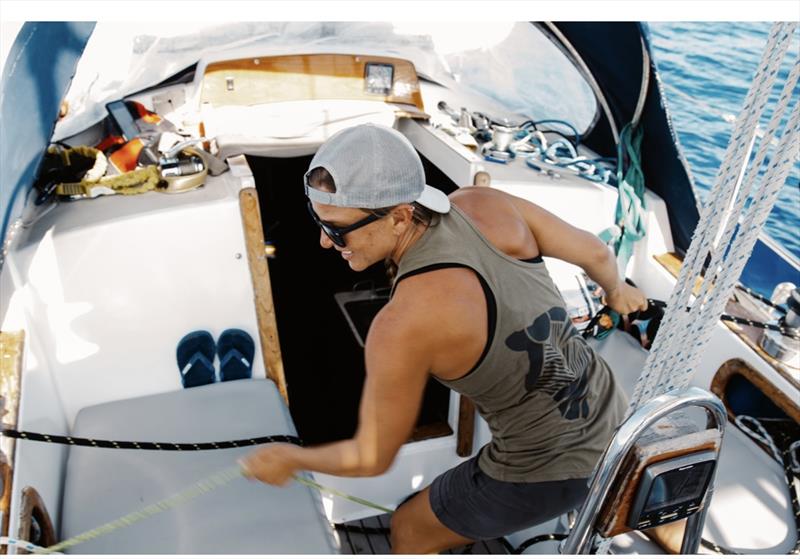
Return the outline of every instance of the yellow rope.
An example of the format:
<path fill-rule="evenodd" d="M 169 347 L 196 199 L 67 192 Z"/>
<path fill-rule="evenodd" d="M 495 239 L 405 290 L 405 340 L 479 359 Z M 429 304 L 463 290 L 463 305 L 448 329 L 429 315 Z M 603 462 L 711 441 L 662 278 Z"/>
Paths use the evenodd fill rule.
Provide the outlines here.
<path fill-rule="evenodd" d="M 154 189 L 160 181 L 161 177 L 157 166 L 153 165 L 138 169 L 119 175 L 105 176 L 108 166 L 107 159 L 101 151 L 89 146 L 77 146 L 63 150 L 53 146 L 48 149 L 49 154 L 59 155 L 64 167 L 70 167 L 74 156 L 95 160 L 94 166 L 88 170 L 79 182 L 60 183 L 56 189 L 56 194 L 70 196 L 90 196 L 93 188 L 98 187 L 105 187 L 113 190 L 116 194 L 131 195 L 144 193 Z"/>
<path fill-rule="evenodd" d="M 380 511 L 393 514 L 394 510 L 387 508 L 373 502 L 341 492 L 335 489 L 321 485 L 309 479 L 298 476 L 293 476 L 294 480 L 304 485 L 317 489 L 322 492 L 326 492 L 331 494 L 351 501 L 356 503 L 361 504 Z"/>
<path fill-rule="evenodd" d="M 33 553 L 57 553 L 65 549 L 109 533 L 120 528 L 126 527 L 157 514 L 168 510 L 193 499 L 214 489 L 225 485 L 243 476 L 242 466 L 238 465 L 223 470 L 200 481 L 185 490 L 157 502 L 142 509 L 128 514 L 112 521 L 46 548 L 39 548 Z M 301 476 L 293 476 L 294 480 L 302 484 L 316 489 L 387 513 L 392 513 L 393 510 L 364 499 L 359 498 L 322 485 Z"/>
<path fill-rule="evenodd" d="M 237 465 L 221 471 L 200 481 L 183 491 L 159 501 L 140 510 L 128 514 L 110 522 L 49 547 L 44 550 L 48 553 L 61 551 L 65 549 L 109 533 L 117 529 L 131 525 L 159 513 L 175 507 L 210 491 L 215 488 L 225 485 L 242 476 L 241 468 Z"/>
<path fill-rule="evenodd" d="M 154 189 L 160 180 L 160 174 L 156 165 L 151 165 L 140 169 L 137 169 L 121 175 L 102 177 L 97 184 L 113 189 L 120 194 L 139 194 Z"/>
<path fill-rule="evenodd" d="M 79 182 L 71 183 L 60 183 L 55 192 L 60 195 L 91 195 L 91 190 L 96 187 L 104 187 L 114 190 L 115 194 L 129 195 L 140 194 L 154 189 L 161 179 L 157 166 L 152 165 L 138 169 L 119 175 L 105 176 L 97 180 L 90 180 L 84 179 Z"/>

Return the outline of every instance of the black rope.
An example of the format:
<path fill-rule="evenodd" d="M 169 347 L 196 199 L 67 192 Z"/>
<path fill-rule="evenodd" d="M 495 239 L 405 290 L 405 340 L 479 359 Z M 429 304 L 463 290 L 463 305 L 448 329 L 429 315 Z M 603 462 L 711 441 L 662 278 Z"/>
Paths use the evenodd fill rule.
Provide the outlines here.
<path fill-rule="evenodd" d="M 515 549 L 511 543 L 505 538 L 507 537 L 499 537 L 498 540 L 507 552 L 509 554 L 514 554 L 515 550 Z"/>
<path fill-rule="evenodd" d="M 786 449 L 783 453 L 783 462 L 784 472 L 789 491 L 795 522 L 795 543 L 792 549 L 787 552 L 786 555 L 800 555 L 800 498 L 796 485 L 793 480 L 795 475 L 791 467 L 791 459 L 790 450 Z M 742 553 L 735 551 L 705 539 L 701 538 L 702 545 L 718 554 L 729 555 L 741 555 Z"/>
<path fill-rule="evenodd" d="M 567 538 L 569 534 L 552 533 L 548 534 L 544 534 L 530 538 L 524 541 L 517 547 L 510 551 L 511 554 L 522 554 L 525 550 L 534 545 L 547 541 L 561 541 Z"/>
<path fill-rule="evenodd" d="M 782 307 L 778 305 L 769 299 L 745 286 L 741 285 L 736 285 L 736 288 L 742 291 L 752 297 L 769 306 L 775 310 L 785 315 L 787 311 Z"/>
<path fill-rule="evenodd" d="M 274 435 L 225 441 L 190 443 L 119 441 L 55 435 L 26 431 L 19 431 L 12 429 L 3 429 L 0 434 L 7 437 L 16 439 L 67 445 L 112 449 L 149 450 L 164 451 L 190 451 L 213 450 L 246 447 L 268 443 L 281 442 L 302 445 L 302 441 L 298 437 L 290 435 Z"/>
<path fill-rule="evenodd" d="M 800 340 L 800 329 L 788 328 L 783 326 L 755 321 L 726 314 L 721 314 L 720 320 L 731 322 L 742 325 L 746 325 L 758 328 L 770 330 L 778 332 L 787 337 L 796 340 Z"/>
<path fill-rule="evenodd" d="M 789 489 L 790 499 L 794 513 L 796 533 L 795 534 L 795 544 L 791 550 L 786 554 L 790 555 L 800 555 L 800 495 L 798 492 L 797 485 L 793 479 L 797 476 L 792 469 L 791 458 L 791 449 L 787 448 L 782 455 L 783 460 L 784 472 Z"/>
<path fill-rule="evenodd" d="M 741 553 L 730 549 L 705 539 L 706 538 L 701 538 L 701 545 L 714 552 L 718 554 L 725 555 L 741 555 Z"/>

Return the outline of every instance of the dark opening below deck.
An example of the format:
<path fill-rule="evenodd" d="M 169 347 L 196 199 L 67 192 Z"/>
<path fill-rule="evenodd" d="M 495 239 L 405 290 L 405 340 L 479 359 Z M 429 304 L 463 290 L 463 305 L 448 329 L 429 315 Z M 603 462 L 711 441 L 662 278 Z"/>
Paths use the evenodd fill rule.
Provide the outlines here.
<path fill-rule="evenodd" d="M 311 156 L 295 158 L 247 157 L 255 178 L 263 224 L 265 241 L 275 247 L 275 257 L 268 260 L 281 349 L 288 387 L 291 413 L 299 434 L 306 444 L 317 444 L 351 437 L 356 429 L 358 409 L 365 371 L 363 350 L 333 296 L 340 292 L 389 286 L 383 263 L 379 263 L 360 273 L 353 272 L 336 251 L 322 249 L 319 243 L 319 231 L 308 214 L 301 180 L 311 161 Z M 419 439 L 453 433 L 447 423 L 450 390 L 431 379 L 427 387 L 414 438 Z M 450 193 L 456 186 L 425 160 L 427 183 Z"/>

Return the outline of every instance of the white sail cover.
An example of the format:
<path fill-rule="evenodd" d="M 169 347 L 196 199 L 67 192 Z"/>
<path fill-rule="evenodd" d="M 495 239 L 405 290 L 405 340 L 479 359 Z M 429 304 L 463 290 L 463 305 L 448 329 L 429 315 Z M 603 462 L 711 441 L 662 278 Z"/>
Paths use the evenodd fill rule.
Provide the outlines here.
<path fill-rule="evenodd" d="M 259 56 L 329 52 L 394 56 L 412 61 L 420 75 L 452 88 L 466 89 L 497 102 L 511 113 L 530 119 L 564 119 L 583 132 L 593 121 L 597 111 L 596 102 L 589 86 L 570 61 L 534 26 L 528 22 L 508 23 L 275 22 L 228 23 L 216 25 L 205 23 L 140 23 L 99 22 L 88 44 L 67 97 L 70 108 L 68 115 L 57 124 L 54 140 L 62 139 L 78 133 L 106 116 L 105 104 L 162 81 L 212 54 L 216 60 L 227 50 L 233 59 L 245 51 Z"/>

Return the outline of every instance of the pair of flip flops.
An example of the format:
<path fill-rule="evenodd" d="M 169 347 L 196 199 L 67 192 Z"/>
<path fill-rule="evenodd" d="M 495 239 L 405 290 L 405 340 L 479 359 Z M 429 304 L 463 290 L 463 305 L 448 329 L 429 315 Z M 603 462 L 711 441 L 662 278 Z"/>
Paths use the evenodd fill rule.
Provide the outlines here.
<path fill-rule="evenodd" d="M 183 337 L 178 344 L 176 355 L 183 386 L 187 388 L 213 383 L 216 379 L 214 364 L 215 353 L 219 359 L 219 381 L 227 381 L 244 379 L 252 377 L 252 366 L 255 349 L 255 345 L 251 336 L 241 329 L 224 330 L 216 343 L 210 333 L 204 330 L 192 332 Z"/>

